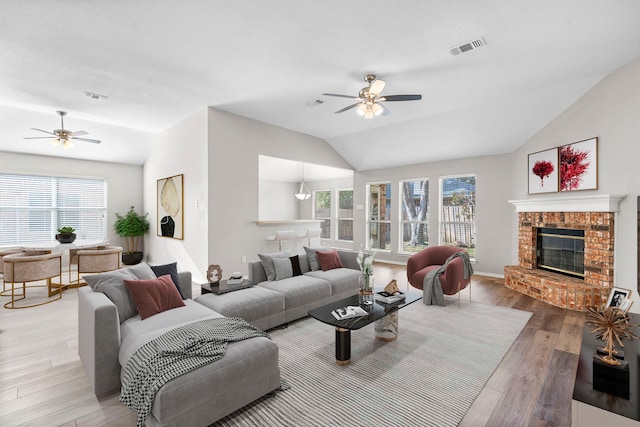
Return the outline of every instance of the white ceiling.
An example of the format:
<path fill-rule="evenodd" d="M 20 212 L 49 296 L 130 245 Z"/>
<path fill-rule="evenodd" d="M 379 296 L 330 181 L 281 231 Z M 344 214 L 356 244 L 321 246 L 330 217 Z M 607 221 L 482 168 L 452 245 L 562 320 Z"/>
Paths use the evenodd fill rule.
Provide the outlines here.
<path fill-rule="evenodd" d="M 1 0 L 0 11 L 0 150 L 140 164 L 146 160 L 154 134 L 209 106 L 326 139 L 356 169 L 362 170 L 466 157 L 512 152 L 610 72 L 640 57 L 640 2 L 636 0 L 377 0 L 271 1 L 173 0 L 38 0 Z M 383 94 L 423 94 L 422 101 L 386 103 L 392 114 L 365 122 L 352 110 L 338 115 L 333 112 L 350 104 L 350 99 L 322 97 L 323 91 L 355 95 L 364 84 L 361 76 L 371 71 L 387 82 Z M 29 128 L 58 129 L 56 110 L 68 110 L 65 128 L 90 132 L 87 137 L 103 140 L 101 145 L 77 143 L 73 150 L 52 149 L 45 140 L 22 140 L 39 134 Z M 448 54 L 449 47 L 483 36 L 487 46 L 456 56 Z M 85 97 L 84 90 L 107 95 L 109 100 L 98 101 Z M 305 103 L 320 98 L 324 103 L 309 108 Z"/>

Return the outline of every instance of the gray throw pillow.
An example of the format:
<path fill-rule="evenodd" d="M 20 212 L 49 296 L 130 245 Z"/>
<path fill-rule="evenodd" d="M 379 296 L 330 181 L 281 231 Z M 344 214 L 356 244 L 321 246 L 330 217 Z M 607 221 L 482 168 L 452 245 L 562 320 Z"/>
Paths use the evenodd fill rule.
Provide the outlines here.
<path fill-rule="evenodd" d="M 278 258 L 280 257 L 272 259 L 275 269 L 275 280 L 279 280 L 287 278 L 293 277 L 293 269 L 292 264 L 290 258 L 286 257 Z"/>
<path fill-rule="evenodd" d="M 268 254 L 258 254 L 266 274 L 267 280 L 271 281 L 276 280 L 276 275 L 275 268 L 273 260 L 275 258 L 286 258 L 288 259 L 290 255 L 289 251 L 280 252 Z"/>
<path fill-rule="evenodd" d="M 127 268 L 137 279 L 142 280 L 154 279 L 156 276 L 150 266 L 144 262 L 138 264 Z"/>
<path fill-rule="evenodd" d="M 120 323 L 121 323 L 137 314 L 137 307 L 126 286 L 123 280 L 138 280 L 138 277 L 133 274 L 129 269 L 123 269 L 99 274 L 95 274 L 83 276 L 83 278 L 91 288 L 95 291 L 104 293 L 114 304 L 117 309 Z"/>
<path fill-rule="evenodd" d="M 315 271 L 320 269 L 320 265 L 316 255 L 316 251 L 320 250 L 321 251 L 325 251 L 330 250 L 330 247 L 326 246 L 319 247 L 315 248 L 310 248 L 303 245 L 307 258 L 308 263 L 311 271 Z"/>

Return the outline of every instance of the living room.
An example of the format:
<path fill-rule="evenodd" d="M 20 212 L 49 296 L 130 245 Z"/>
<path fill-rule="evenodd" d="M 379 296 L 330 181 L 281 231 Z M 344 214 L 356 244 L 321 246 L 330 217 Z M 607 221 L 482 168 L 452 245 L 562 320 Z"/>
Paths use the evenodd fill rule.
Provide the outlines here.
<path fill-rule="evenodd" d="M 184 173 L 184 240 L 169 239 L 158 236 L 154 228 L 144 239 L 145 258 L 150 264 L 177 261 L 181 269 L 191 271 L 195 283 L 204 283 L 207 265 L 214 263 L 223 266 L 225 275 L 233 271 L 247 272 L 247 264 L 242 260 L 255 261 L 258 253 L 273 248 L 265 239 L 268 231 L 255 223 L 259 220 L 259 155 L 353 170 L 353 206 L 367 204 L 366 184 L 389 181 L 393 189 L 398 188 L 400 179 L 427 178 L 431 184 L 430 242 L 438 242 L 438 180 L 444 176 L 474 173 L 477 179 L 476 256 L 474 267 L 477 274 L 502 279 L 505 266 L 518 264 L 518 216 L 509 200 L 566 198 L 565 194 L 530 195 L 528 189 L 528 156 L 554 147 L 598 137 L 597 189 L 569 194 L 573 196 L 623 195 L 615 223 L 615 285 L 634 290 L 632 312 L 639 313 L 637 245 L 637 197 L 640 193 L 640 182 L 631 178 L 640 149 L 637 143 L 640 127 L 637 114 L 640 109 L 640 61 L 636 50 L 631 59 L 587 86 L 577 84 L 574 94 L 547 108 L 553 113 L 551 120 L 533 119 L 535 132 L 512 133 L 513 149 L 496 154 L 462 155 L 445 160 L 429 161 L 428 151 L 437 152 L 437 143 L 432 147 L 425 141 L 425 152 L 419 161 L 385 167 L 358 167 L 352 159 L 370 156 L 364 150 L 355 154 L 346 149 L 341 156 L 339 143 L 233 113 L 223 100 L 211 108 L 207 102 L 156 133 L 119 126 L 124 135 L 122 150 L 138 141 L 150 147 L 146 153 L 131 152 L 131 162 L 117 162 L 105 157 L 90 160 L 79 158 L 83 153 L 64 152 L 69 157 L 51 156 L 48 144 L 43 144 L 39 153 L 0 148 L 0 170 L 24 173 L 104 177 L 108 182 L 108 241 L 117 244 L 123 242 L 111 231 L 116 212 L 123 213 L 132 205 L 147 214 L 154 225 L 157 215 L 157 179 Z M 32 126 L 49 128 L 55 108 L 48 105 L 29 110 L 28 121 L 23 118 L 26 109 L 2 104 L 0 111 L 3 121 L 21 123 L 19 137 L 12 142 L 24 144 Z M 68 118 L 67 124 L 91 131 L 91 136 L 97 136 L 112 125 L 90 120 L 88 115 Z M 356 211 L 353 221 L 353 250 L 368 242 L 364 211 Z M 377 256 L 377 260 L 404 265 L 408 256 L 393 249 Z M 522 104 L 542 102 L 534 93 L 543 89 L 532 87 L 528 97 L 509 105 L 515 113 Z M 302 219 L 311 217 L 311 200 L 301 202 Z M 491 118 L 492 126 L 512 127 L 509 118 Z M 595 68 L 578 77 L 588 80 L 601 71 Z M 394 141 L 392 130 L 378 129 L 388 141 Z M 480 134 L 474 144 L 489 145 L 493 143 Z M 399 230 L 392 230 L 391 241 L 397 246 Z M 620 6 L 636 12 L 636 7 L 620 1 Z M 397 198 L 392 201 L 392 210 L 399 211 Z M 472 120 L 463 108 L 461 118 Z M 454 129 L 457 123 L 449 118 L 448 125 Z M 451 137 L 446 143 L 454 146 L 456 139 Z M 489 120 L 483 116 L 477 116 L 478 121 Z M 354 92 L 360 83 L 354 79 Z M 486 48 L 490 48 L 492 40 L 488 38 Z M 44 100 L 33 103 L 53 104 Z"/>

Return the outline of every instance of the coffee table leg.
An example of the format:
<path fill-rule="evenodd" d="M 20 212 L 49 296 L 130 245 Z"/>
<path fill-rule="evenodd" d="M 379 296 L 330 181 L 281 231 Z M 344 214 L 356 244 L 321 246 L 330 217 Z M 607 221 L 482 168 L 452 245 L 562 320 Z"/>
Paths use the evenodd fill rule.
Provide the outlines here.
<path fill-rule="evenodd" d="M 336 327 L 335 338 L 335 350 L 336 364 L 341 365 L 346 365 L 350 363 L 350 355 L 351 351 L 350 346 L 350 339 L 351 331 L 347 329 Z"/>
<path fill-rule="evenodd" d="M 388 342 L 396 340 L 398 335 L 398 310 L 390 313 L 384 317 L 374 322 L 375 336 L 376 340 Z"/>

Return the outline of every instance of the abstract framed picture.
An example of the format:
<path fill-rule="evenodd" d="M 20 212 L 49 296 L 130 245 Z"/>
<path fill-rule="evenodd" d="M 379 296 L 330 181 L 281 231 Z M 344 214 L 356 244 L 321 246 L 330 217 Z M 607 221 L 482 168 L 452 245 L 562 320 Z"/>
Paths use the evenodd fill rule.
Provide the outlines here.
<path fill-rule="evenodd" d="M 533 194 L 558 192 L 558 148 L 553 148 L 528 155 L 528 182 L 529 194 Z"/>
<path fill-rule="evenodd" d="M 157 236 L 173 238 L 182 240 L 184 235 L 184 194 L 183 185 L 184 183 L 183 174 L 173 176 L 157 180 Z"/>
<path fill-rule="evenodd" d="M 597 149 L 598 137 L 566 145 L 559 147 L 560 177 L 560 191 L 592 190 L 598 188 L 597 165 Z"/>

